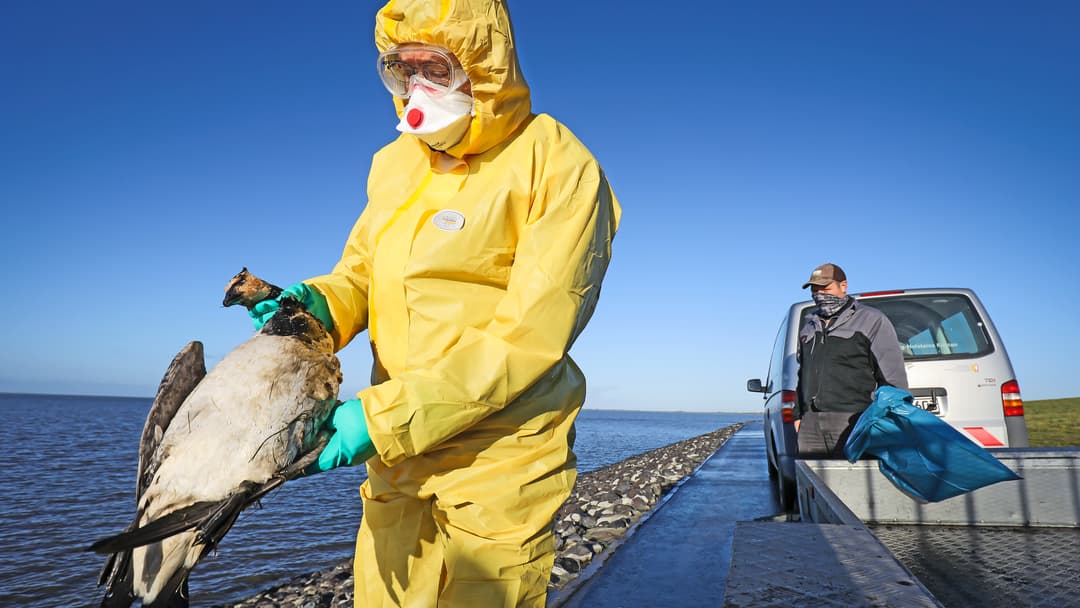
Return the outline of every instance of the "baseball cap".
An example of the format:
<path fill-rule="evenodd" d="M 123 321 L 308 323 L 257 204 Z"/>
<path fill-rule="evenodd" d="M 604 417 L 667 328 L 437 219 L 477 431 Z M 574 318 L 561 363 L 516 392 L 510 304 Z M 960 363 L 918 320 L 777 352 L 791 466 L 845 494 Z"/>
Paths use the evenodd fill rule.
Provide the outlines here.
<path fill-rule="evenodd" d="M 812 272 L 809 279 L 802 287 L 804 289 L 811 285 L 822 286 L 826 286 L 835 281 L 846 281 L 846 275 L 840 267 L 831 263 L 826 263 L 815 268 Z"/>

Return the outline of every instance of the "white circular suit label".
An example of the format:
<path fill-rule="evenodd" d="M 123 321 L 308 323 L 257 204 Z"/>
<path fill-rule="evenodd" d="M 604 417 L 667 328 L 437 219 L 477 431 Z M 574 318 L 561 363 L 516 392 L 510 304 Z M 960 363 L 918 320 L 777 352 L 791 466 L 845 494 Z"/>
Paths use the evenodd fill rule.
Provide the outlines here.
<path fill-rule="evenodd" d="M 442 210 L 435 214 L 432 221 L 436 228 L 445 231 L 459 231 L 463 229 L 465 222 L 465 216 L 456 210 Z"/>

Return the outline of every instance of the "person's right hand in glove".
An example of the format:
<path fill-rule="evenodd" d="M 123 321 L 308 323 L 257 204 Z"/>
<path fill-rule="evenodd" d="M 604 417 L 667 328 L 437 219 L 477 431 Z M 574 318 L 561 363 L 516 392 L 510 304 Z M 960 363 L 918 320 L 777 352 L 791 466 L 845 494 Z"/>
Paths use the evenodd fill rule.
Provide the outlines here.
<path fill-rule="evenodd" d="M 335 431 L 320 455 L 318 461 L 309 466 L 305 472 L 309 475 L 330 470 L 341 466 L 358 465 L 375 456 L 376 451 L 371 441 L 364 416 L 361 399 L 351 399 L 336 406 L 326 425 Z"/>
<path fill-rule="evenodd" d="M 280 300 L 285 297 L 292 297 L 302 304 L 305 308 L 321 322 L 328 331 L 333 330 L 333 322 L 326 299 L 322 294 L 303 283 L 298 283 L 283 290 L 278 297 L 264 300 L 255 304 L 249 311 L 256 331 L 260 330 L 265 324 L 280 309 Z"/>

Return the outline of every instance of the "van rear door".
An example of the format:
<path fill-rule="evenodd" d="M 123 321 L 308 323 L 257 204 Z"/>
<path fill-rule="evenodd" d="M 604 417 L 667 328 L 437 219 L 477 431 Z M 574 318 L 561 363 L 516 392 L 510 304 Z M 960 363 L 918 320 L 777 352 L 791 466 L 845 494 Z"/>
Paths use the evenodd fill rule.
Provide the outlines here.
<path fill-rule="evenodd" d="M 863 304 L 877 308 L 887 315 L 895 327 L 904 356 L 909 383 L 916 405 L 934 413 L 984 447 L 1010 447 L 1010 441 L 1003 405 L 1003 388 L 1015 385 L 1015 376 L 1006 352 L 987 314 L 972 291 L 964 289 L 943 289 L 863 294 L 858 297 Z M 1026 427 L 1022 443 L 1026 445 Z"/>

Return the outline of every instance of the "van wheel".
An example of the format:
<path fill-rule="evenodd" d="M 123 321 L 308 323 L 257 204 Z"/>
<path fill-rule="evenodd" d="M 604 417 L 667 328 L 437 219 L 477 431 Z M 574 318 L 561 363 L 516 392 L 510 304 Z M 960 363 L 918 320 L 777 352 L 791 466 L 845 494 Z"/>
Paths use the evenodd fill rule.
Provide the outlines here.
<path fill-rule="evenodd" d="M 776 452 L 772 444 L 771 440 L 767 439 L 766 442 L 766 459 L 768 470 L 768 475 L 770 479 L 774 479 L 779 475 L 779 471 L 774 462 L 776 459 Z"/>
<path fill-rule="evenodd" d="M 796 485 L 794 481 L 786 479 L 782 474 L 778 474 L 776 478 L 778 495 L 782 509 L 786 512 L 791 512 L 794 510 L 796 494 Z"/>
<path fill-rule="evenodd" d="M 796 495 L 796 485 L 794 481 L 786 479 L 778 467 L 773 465 L 773 461 L 767 457 L 768 466 L 770 479 L 775 480 L 779 500 L 781 507 L 784 512 L 792 512 L 794 508 Z M 773 453 L 778 463 L 779 459 L 775 450 L 771 445 L 766 447 L 771 455 Z"/>

